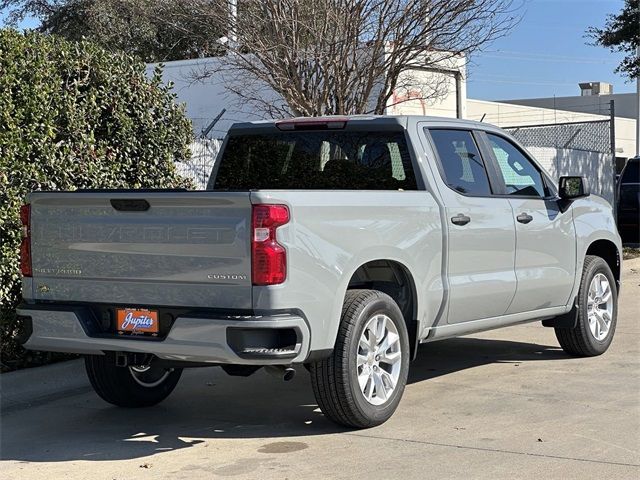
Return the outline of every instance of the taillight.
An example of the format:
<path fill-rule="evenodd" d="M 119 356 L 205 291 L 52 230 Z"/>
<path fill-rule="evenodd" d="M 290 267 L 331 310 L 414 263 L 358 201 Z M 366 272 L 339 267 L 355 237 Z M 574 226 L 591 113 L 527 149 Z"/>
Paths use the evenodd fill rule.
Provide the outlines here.
<path fill-rule="evenodd" d="M 24 277 L 32 277 L 31 245 L 31 241 L 30 236 L 31 232 L 30 227 L 30 216 L 31 212 L 29 203 L 20 207 L 20 217 L 22 225 L 22 239 L 20 249 L 20 264 L 21 272 Z"/>
<path fill-rule="evenodd" d="M 287 265 L 285 248 L 277 242 L 276 233 L 277 228 L 289 222 L 289 209 L 284 205 L 257 204 L 253 206 L 252 215 L 252 284 L 257 285 L 273 285 L 283 283 L 286 278 Z"/>

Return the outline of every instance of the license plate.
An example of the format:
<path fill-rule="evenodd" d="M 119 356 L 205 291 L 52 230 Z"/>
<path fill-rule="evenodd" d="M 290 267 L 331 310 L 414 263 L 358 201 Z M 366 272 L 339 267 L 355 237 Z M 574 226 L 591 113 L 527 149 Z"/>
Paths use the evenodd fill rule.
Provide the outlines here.
<path fill-rule="evenodd" d="M 118 333 L 143 334 L 157 335 L 159 331 L 158 312 L 154 310 L 131 308 L 124 308 L 120 309 L 117 309 L 117 319 Z"/>

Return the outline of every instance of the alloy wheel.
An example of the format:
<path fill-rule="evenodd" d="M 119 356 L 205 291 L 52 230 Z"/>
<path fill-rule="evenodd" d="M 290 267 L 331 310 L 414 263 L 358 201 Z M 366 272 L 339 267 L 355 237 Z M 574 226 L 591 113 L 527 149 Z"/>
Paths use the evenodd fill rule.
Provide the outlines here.
<path fill-rule="evenodd" d="M 366 324 L 359 341 L 357 352 L 357 370 L 358 382 L 362 393 L 367 402 L 377 406 L 386 403 L 393 393 L 399 380 L 401 368 L 401 358 L 402 354 L 400 338 L 397 327 L 391 318 L 383 314 L 376 314 Z"/>
<path fill-rule="evenodd" d="M 589 326 L 591 333 L 596 340 L 603 341 L 609 333 L 611 326 L 613 315 L 613 297 L 610 283 L 607 277 L 603 273 L 598 273 L 593 278 L 590 284 L 588 292 L 587 313 Z"/>
<path fill-rule="evenodd" d="M 148 365 L 142 366 L 132 366 L 128 368 L 134 380 L 140 385 L 147 388 L 152 388 L 162 384 L 171 373 L 172 369 L 159 368 Z"/>

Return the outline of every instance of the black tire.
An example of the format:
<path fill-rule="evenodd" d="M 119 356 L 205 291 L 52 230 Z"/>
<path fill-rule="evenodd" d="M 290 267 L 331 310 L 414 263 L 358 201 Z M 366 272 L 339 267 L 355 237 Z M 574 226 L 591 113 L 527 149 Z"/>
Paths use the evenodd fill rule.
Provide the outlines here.
<path fill-rule="evenodd" d="M 600 355 L 607 351 L 613 339 L 617 321 L 617 284 L 609 266 L 601 257 L 587 255 L 585 259 L 577 301 L 578 315 L 576 326 L 572 328 L 555 328 L 555 334 L 563 350 L 570 355 L 578 357 L 588 357 Z M 588 315 L 588 299 L 589 287 L 593 279 L 598 273 L 606 276 L 610 286 L 613 303 L 613 311 L 608 333 L 604 339 L 598 340 L 590 330 Z"/>
<path fill-rule="evenodd" d="M 128 367 L 118 367 L 107 355 L 95 356 L 85 356 L 85 364 L 87 375 L 94 390 L 101 398 L 107 402 L 120 407 L 134 408 L 151 406 L 160 403 L 174 390 L 181 376 L 182 369 L 174 369 L 167 371 L 168 375 L 164 376 L 163 372 L 148 371 L 156 376 L 148 379 L 153 386 L 142 386 L 134 377 L 134 372 Z"/>
<path fill-rule="evenodd" d="M 400 402 L 407 379 L 409 363 L 409 342 L 407 328 L 402 314 L 398 306 L 391 297 L 381 292 L 373 290 L 349 290 L 346 295 L 342 311 L 341 322 L 334 350 L 331 356 L 311 364 L 310 369 L 312 384 L 316 400 L 323 413 L 334 422 L 348 427 L 367 428 L 382 424 L 391 417 Z M 400 373 L 395 387 L 383 405 L 374 405 L 368 402 L 358 384 L 358 372 L 357 357 L 359 350 L 359 340 L 369 320 L 378 314 L 385 314 L 393 323 L 399 336 L 400 360 Z"/>

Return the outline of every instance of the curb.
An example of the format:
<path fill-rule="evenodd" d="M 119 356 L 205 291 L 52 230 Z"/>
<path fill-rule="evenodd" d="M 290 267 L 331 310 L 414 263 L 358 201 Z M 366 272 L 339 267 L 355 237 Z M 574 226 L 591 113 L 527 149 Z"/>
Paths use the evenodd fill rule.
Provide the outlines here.
<path fill-rule="evenodd" d="M 77 359 L 44 366 L 10 372 L 0 375 L 0 415 L 4 415 L 13 411 L 29 408 L 62 398 L 88 392 L 91 388 L 85 372 L 83 360 Z"/>

